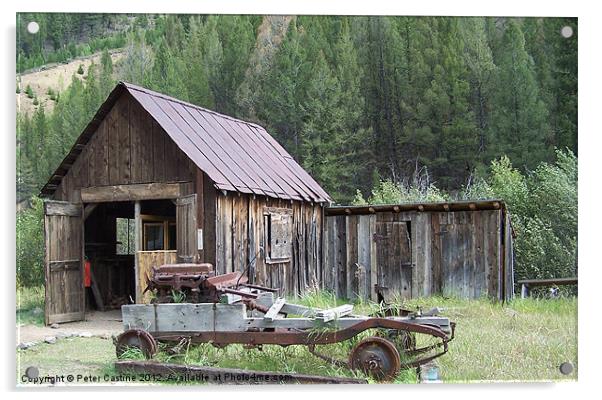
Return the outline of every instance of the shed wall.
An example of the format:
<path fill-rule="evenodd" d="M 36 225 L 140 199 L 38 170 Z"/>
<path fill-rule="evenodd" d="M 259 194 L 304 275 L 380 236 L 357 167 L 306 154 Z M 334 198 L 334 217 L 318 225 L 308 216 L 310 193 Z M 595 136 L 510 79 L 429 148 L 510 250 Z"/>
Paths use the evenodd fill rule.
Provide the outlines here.
<path fill-rule="evenodd" d="M 281 293 L 292 294 L 300 294 L 310 287 L 319 285 L 323 278 L 321 266 L 322 214 L 323 210 L 320 205 L 315 204 L 246 195 L 217 192 L 215 211 L 215 263 L 218 274 L 244 270 L 250 262 L 250 276 L 254 283 L 281 289 Z M 264 254 L 260 252 L 260 248 L 266 249 L 264 222 L 264 213 L 267 207 L 286 208 L 292 210 L 292 256 L 288 262 L 267 262 Z"/>
<path fill-rule="evenodd" d="M 436 295 L 476 298 L 483 296 L 500 299 L 510 298 L 513 294 L 509 284 L 512 280 L 512 249 L 509 220 L 501 210 L 478 210 L 472 211 L 438 212 L 379 212 L 362 215 L 329 215 L 325 217 L 324 246 L 324 287 L 333 291 L 340 297 L 391 301 L 398 298 L 411 298 Z M 390 240 L 410 242 L 410 255 L 405 244 L 398 246 Z M 404 234 L 399 235 L 397 226 L 402 226 Z"/>

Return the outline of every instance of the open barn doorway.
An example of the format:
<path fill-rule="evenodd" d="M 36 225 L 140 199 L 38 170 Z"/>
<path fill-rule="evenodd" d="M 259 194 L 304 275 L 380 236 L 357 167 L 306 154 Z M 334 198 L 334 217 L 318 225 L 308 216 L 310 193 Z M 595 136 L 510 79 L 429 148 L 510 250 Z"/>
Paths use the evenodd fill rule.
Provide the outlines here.
<path fill-rule="evenodd" d="M 92 208 L 85 220 L 84 245 L 85 258 L 84 275 L 86 310 L 106 311 L 119 308 L 125 304 L 150 301 L 144 292 L 149 274 L 153 267 L 168 263 L 175 263 L 177 258 L 176 250 L 177 242 L 176 215 L 176 205 L 174 200 L 164 200 L 128 201 L 98 203 L 86 206 L 88 210 Z"/>
<path fill-rule="evenodd" d="M 122 305 L 132 303 L 135 297 L 135 245 L 134 202 L 125 202 L 98 203 L 85 206 L 90 211 L 85 220 L 84 235 L 84 281 L 86 310 L 107 311 L 113 309 L 119 309 Z"/>

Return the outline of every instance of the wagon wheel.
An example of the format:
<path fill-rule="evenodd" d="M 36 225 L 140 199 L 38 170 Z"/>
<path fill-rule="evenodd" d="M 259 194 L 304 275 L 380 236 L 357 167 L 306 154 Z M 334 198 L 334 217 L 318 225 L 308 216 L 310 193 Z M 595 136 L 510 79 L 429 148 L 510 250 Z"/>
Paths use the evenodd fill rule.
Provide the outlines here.
<path fill-rule="evenodd" d="M 349 357 L 349 364 L 352 369 L 361 371 L 379 381 L 386 381 L 394 379 L 399 372 L 401 367 L 400 355 L 394 344 L 390 341 L 381 337 L 372 336 L 365 339 L 358 343 L 352 350 Z"/>
<path fill-rule="evenodd" d="M 124 332 L 118 336 L 115 342 L 116 348 L 116 355 L 120 359 L 129 348 L 136 348 L 140 350 L 146 358 L 152 358 L 157 352 L 157 343 L 151 334 L 144 330 L 140 329 L 131 329 Z"/>

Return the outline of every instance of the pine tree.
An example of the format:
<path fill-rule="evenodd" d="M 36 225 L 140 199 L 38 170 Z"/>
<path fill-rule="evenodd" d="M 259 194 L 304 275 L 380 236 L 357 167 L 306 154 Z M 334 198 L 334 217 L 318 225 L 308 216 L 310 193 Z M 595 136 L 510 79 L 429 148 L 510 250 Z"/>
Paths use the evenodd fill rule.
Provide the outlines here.
<path fill-rule="evenodd" d="M 469 72 L 463 57 L 464 48 L 458 23 L 459 19 L 441 18 L 436 18 L 437 32 L 439 38 L 439 49 L 438 60 L 433 68 L 433 79 L 425 94 L 425 105 L 429 108 L 431 131 L 438 137 L 436 155 L 431 164 L 431 171 L 438 176 L 439 186 L 445 188 L 459 187 L 467 178 L 475 166 L 474 153 L 478 147 L 478 135 L 473 114 L 470 108 L 470 95 Z"/>
<path fill-rule="evenodd" d="M 130 34 L 128 37 L 124 58 L 122 59 L 121 78 L 123 80 L 134 84 L 143 85 L 148 81 L 153 63 L 153 52 L 150 46 L 147 45 L 146 38 L 142 31 L 137 31 Z"/>
<path fill-rule="evenodd" d="M 84 106 L 85 114 L 90 120 L 95 113 L 100 105 L 102 100 L 96 76 L 97 72 L 97 67 L 93 62 L 88 69 L 86 82 L 84 92 Z"/>
<path fill-rule="evenodd" d="M 239 16 L 225 15 L 219 17 L 218 23 L 216 27 L 219 35 L 219 40 L 222 45 L 222 64 L 219 75 L 214 77 L 219 80 L 220 90 L 215 94 L 216 108 L 227 114 L 234 115 L 239 115 L 239 110 L 235 100 L 237 88 L 242 84 L 249 62 L 249 58 L 252 50 L 255 44 L 255 34 L 248 16 Z"/>
<path fill-rule="evenodd" d="M 291 21 L 286 36 L 274 57 L 271 67 L 263 81 L 257 107 L 257 115 L 261 121 L 266 121 L 269 128 L 284 147 L 298 160 L 301 155 L 301 131 L 303 127 L 303 113 L 300 105 L 304 102 L 302 86 L 307 82 L 303 67 L 307 60 L 301 44 L 301 37 L 295 21 Z"/>
<path fill-rule="evenodd" d="M 487 151 L 487 134 L 491 118 L 491 110 L 492 94 L 495 88 L 492 84 L 494 80 L 496 69 L 493 59 L 493 55 L 487 39 L 485 18 L 473 17 L 462 18 L 460 22 L 462 37 L 465 44 L 464 59 L 469 72 L 469 76 L 471 93 L 471 107 L 475 117 L 475 121 L 478 132 L 478 152 L 480 160 L 482 164 L 488 164 L 490 160 L 486 159 Z"/>
<path fill-rule="evenodd" d="M 190 101 L 195 104 L 209 108 L 214 108 L 214 100 L 209 86 L 207 61 L 204 57 L 204 48 L 206 33 L 199 17 L 192 17 L 189 22 L 190 28 L 183 54 L 187 76 L 191 78 L 188 81 L 188 88 Z"/>
<path fill-rule="evenodd" d="M 349 18 L 335 19 L 337 40 L 332 48 L 332 54 L 334 66 L 332 71 L 337 79 L 340 92 L 339 101 L 341 124 L 341 131 L 337 140 L 339 148 L 333 151 L 338 154 L 338 159 L 329 167 L 336 171 L 337 179 L 336 186 L 328 192 L 339 202 L 350 202 L 353 198 L 358 187 L 369 187 L 371 180 L 371 174 L 373 167 L 373 157 L 367 144 L 370 139 L 370 130 L 364 125 L 363 113 L 365 106 L 365 100 L 361 88 L 361 83 L 364 72 L 359 63 L 359 55 L 351 34 L 351 22 Z M 357 160 L 363 160 L 359 164 Z"/>
<path fill-rule="evenodd" d="M 211 97 L 215 103 L 215 108 L 218 112 L 224 104 L 221 82 L 221 71 L 223 67 L 223 50 L 221 41 L 217 30 L 218 16 L 209 16 L 203 25 L 205 39 L 203 61 L 206 67 L 209 86 L 211 90 Z"/>
<path fill-rule="evenodd" d="M 30 159 L 32 165 L 33 173 L 37 182 L 41 182 L 48 178 L 50 160 L 45 157 L 39 157 L 48 151 L 48 124 L 45 113 L 44 106 L 40 105 L 33 114 L 32 127 L 34 138 L 34 146 L 35 152 Z"/>
<path fill-rule="evenodd" d="M 180 99 L 186 101 L 188 100 L 188 91 L 184 82 L 184 66 L 181 60 L 175 57 L 167 43 L 167 41 L 162 39 L 157 50 L 150 75 L 146 81 L 146 85 L 150 88 L 157 91 Z"/>
<path fill-rule="evenodd" d="M 113 64 L 111 56 L 106 48 L 102 53 L 101 58 L 101 70 L 99 82 L 99 86 L 100 96 L 102 99 L 106 98 L 115 85 L 113 78 Z"/>
<path fill-rule="evenodd" d="M 492 135 L 491 142 L 498 145 L 497 149 L 492 147 L 494 154 L 507 154 L 516 166 L 534 168 L 537 163 L 548 158 L 553 155 L 550 148 L 550 132 L 547 123 L 548 113 L 544 103 L 540 97 L 532 58 L 526 53 L 524 36 L 517 21 L 509 20 L 502 40 L 498 64 L 499 72 L 496 84 L 496 91 L 495 108 L 493 112 Z"/>

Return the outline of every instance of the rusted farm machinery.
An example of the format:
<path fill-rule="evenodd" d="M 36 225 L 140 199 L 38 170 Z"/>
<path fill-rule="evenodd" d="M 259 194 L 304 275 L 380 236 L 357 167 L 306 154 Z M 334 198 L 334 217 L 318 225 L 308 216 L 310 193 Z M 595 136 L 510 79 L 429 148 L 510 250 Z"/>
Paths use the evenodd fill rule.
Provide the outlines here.
<path fill-rule="evenodd" d="M 422 313 L 388 307 L 380 310 L 377 315 L 365 316 L 353 314 L 353 306 L 348 304 L 328 309 L 322 309 L 290 303 L 277 295 L 278 290 L 247 283 L 246 277 L 238 272 L 216 276 L 210 264 L 175 264 L 155 268 L 149 280 L 149 289 L 155 290 L 158 295 L 154 304 L 134 304 L 121 307 L 125 331 L 115 340 L 117 356 L 121 357 L 128 347 L 138 348 L 150 359 L 156 354 L 159 342 L 180 346 L 184 343 L 210 343 L 220 348 L 232 344 L 242 344 L 250 348 L 269 344 L 282 346 L 303 345 L 314 355 L 328 362 L 360 371 L 380 381 L 393 380 L 401 369 L 414 368 L 445 354 L 454 335 L 455 323 L 435 312 Z M 337 359 L 318 352 L 316 347 L 346 341 L 368 330 L 374 333 L 355 344 L 346 360 Z M 186 303 L 170 303 L 169 293 L 174 290 L 183 291 Z M 417 335 L 423 335 L 435 339 L 422 347 L 418 346 Z"/>

